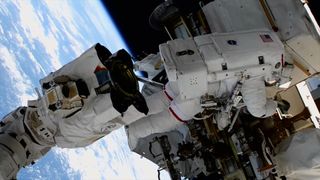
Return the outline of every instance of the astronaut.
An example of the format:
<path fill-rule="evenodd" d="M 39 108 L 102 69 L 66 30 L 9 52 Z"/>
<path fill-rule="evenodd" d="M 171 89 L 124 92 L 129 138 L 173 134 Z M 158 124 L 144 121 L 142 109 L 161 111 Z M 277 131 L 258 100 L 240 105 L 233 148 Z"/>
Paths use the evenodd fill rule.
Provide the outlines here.
<path fill-rule="evenodd" d="M 266 99 L 264 82 L 268 80 L 282 68 L 280 62 L 283 49 L 275 35 L 268 31 L 254 31 L 247 34 L 213 35 L 207 35 L 187 40 L 176 40 L 160 45 L 160 54 L 169 81 L 162 90 L 149 88 L 150 92 L 144 96 L 139 91 L 138 81 L 133 71 L 134 67 L 129 54 L 124 50 L 120 50 L 113 54 L 106 48 L 98 43 L 86 51 L 74 60 L 40 80 L 42 92 L 38 92 L 39 99 L 28 101 L 28 107 L 21 107 L 7 115 L 1 123 L 0 136 L 0 152 L 3 158 L 0 159 L 0 177 L 4 179 L 12 179 L 20 168 L 29 164 L 42 156 L 54 146 L 65 148 L 85 147 L 126 124 L 130 148 L 134 149 L 139 139 L 154 133 L 161 133 L 170 131 L 186 123 L 211 104 L 212 99 L 203 99 L 203 97 L 214 97 L 221 102 L 214 102 L 213 108 L 220 108 L 214 116 L 219 128 L 223 129 L 230 124 L 230 116 L 231 108 L 236 106 L 236 98 L 240 92 L 249 112 L 258 117 L 267 117 L 275 113 L 275 103 Z M 234 42 L 229 45 L 236 51 L 226 52 L 222 55 L 211 53 L 217 51 L 228 50 L 225 44 L 207 43 L 203 44 L 203 40 L 209 40 L 226 38 L 239 39 L 239 43 L 253 37 L 258 40 L 241 50 L 242 46 L 234 47 Z M 266 44 L 258 39 L 262 36 L 266 36 L 273 41 Z M 261 48 L 261 55 L 255 52 L 258 44 Z M 222 101 L 226 101 L 223 106 L 219 105 Z M 240 60 L 235 61 L 235 57 Z M 221 66 L 216 66 L 217 62 Z M 223 47 L 214 47 L 218 45 Z"/>
<path fill-rule="evenodd" d="M 0 179 L 14 179 L 19 169 L 30 164 L 33 164 L 35 160 L 43 156 L 51 149 L 51 145 L 46 145 L 38 143 L 33 137 L 32 133 L 30 131 L 26 126 L 25 122 L 26 116 L 27 111 L 34 112 L 32 108 L 28 110 L 28 107 L 19 107 L 7 115 L 2 119 L 0 129 L 0 156 L 1 154 L 0 163 Z M 34 113 L 30 113 L 28 118 L 37 118 Z"/>
<path fill-rule="evenodd" d="M 129 145 L 132 150 L 135 148 L 139 140 L 151 134 L 167 132 L 175 129 L 193 119 L 200 119 L 194 116 L 202 112 L 207 108 L 214 109 L 211 119 L 216 123 L 219 130 L 223 130 L 230 125 L 233 116 L 231 109 L 237 109 L 245 107 L 250 114 L 259 118 L 264 118 L 272 116 L 276 111 L 277 103 L 266 95 L 266 84 L 268 84 L 281 81 L 282 64 L 284 51 L 283 45 L 275 33 L 265 30 L 257 30 L 228 33 L 218 33 L 199 36 L 188 39 L 176 39 L 160 45 L 160 53 L 169 81 L 165 86 L 163 91 L 167 99 L 170 103 L 167 109 L 157 114 L 150 115 L 132 123 L 126 129 Z M 139 129 L 145 129 L 141 132 Z M 268 42 L 264 40 L 267 38 Z"/>
<path fill-rule="evenodd" d="M 107 52 L 109 50 L 98 44 L 93 48 L 89 49 L 78 58 L 60 69 L 44 78 L 40 81 L 44 91 L 44 104 L 49 110 L 44 114 L 58 127 L 54 137 L 56 144 L 60 147 L 66 147 L 70 148 L 77 147 L 82 147 L 90 144 L 114 130 L 131 123 L 147 115 L 156 114 L 163 111 L 168 106 L 168 102 L 165 98 L 165 94 L 161 91 L 145 97 L 140 94 L 137 80 L 132 68 L 133 66 L 130 56 L 123 50 L 118 51 L 112 55 Z M 73 96 L 73 83 L 77 86 L 79 97 Z M 59 95 L 60 88 L 62 93 L 70 95 L 67 98 L 59 98 L 64 96 Z M 78 100 L 82 101 L 77 105 L 69 105 Z M 48 84 L 52 85 L 48 88 L 44 88 Z M 100 49 L 105 52 L 100 55 Z M 66 87 L 70 90 L 67 92 Z M 64 77 L 69 77 L 69 80 Z M 63 77 L 66 80 L 62 81 Z M 87 88 L 84 88 L 86 84 Z"/>
<path fill-rule="evenodd" d="M 29 165 L 47 153 L 51 147 L 56 146 L 63 148 L 69 148 L 84 147 L 91 144 L 101 138 L 120 127 L 131 123 L 147 115 L 155 114 L 164 110 L 169 105 L 161 91 L 145 98 L 140 93 L 137 79 L 133 71 L 133 66 L 130 55 L 124 50 L 120 50 L 113 54 L 106 48 L 98 43 L 86 51 L 76 59 L 40 80 L 42 90 L 42 94 L 38 91 L 39 98 L 36 100 L 30 100 L 27 107 L 20 107 L 5 116 L 1 122 L 0 133 L 0 151 L 1 155 L 0 164 L 0 179 L 10 179 L 14 178 L 20 168 Z"/>

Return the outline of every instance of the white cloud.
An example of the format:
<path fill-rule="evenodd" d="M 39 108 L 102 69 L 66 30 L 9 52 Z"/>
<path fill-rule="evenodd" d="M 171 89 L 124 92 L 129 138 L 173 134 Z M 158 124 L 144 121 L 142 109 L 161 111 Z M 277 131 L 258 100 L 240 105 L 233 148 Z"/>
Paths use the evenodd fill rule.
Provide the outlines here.
<path fill-rule="evenodd" d="M 0 33 L 3 34 L 4 34 L 4 31 L 2 25 L 1 27 L 2 22 L 0 20 Z"/>
<path fill-rule="evenodd" d="M 75 18 L 76 16 L 76 10 L 71 7 L 68 1 L 53 1 L 48 0 L 43 2 L 46 4 L 46 5 L 50 12 L 51 17 L 55 17 L 54 18 L 59 20 L 60 24 L 63 27 L 59 31 L 65 32 L 66 38 L 70 44 L 70 46 L 74 52 L 78 55 L 80 55 L 85 49 L 81 43 L 79 43 L 79 39 L 85 39 L 82 35 L 82 34 L 78 32 L 79 30 L 77 26 L 79 20 Z M 56 26 L 51 18 L 49 21 L 50 27 L 54 27 Z"/>
<path fill-rule="evenodd" d="M 45 70 L 43 68 L 38 61 L 37 61 L 32 53 L 28 47 L 24 42 L 24 40 L 20 34 L 16 33 L 14 35 L 15 38 L 14 39 L 16 43 L 16 44 L 20 49 L 24 49 L 25 51 L 28 55 L 28 61 L 29 59 L 32 63 L 32 67 L 33 67 L 34 74 L 40 75 L 41 74 L 46 74 Z"/>
<path fill-rule="evenodd" d="M 8 74 L 13 86 L 14 91 L 15 91 L 20 103 L 16 103 L 19 104 L 26 105 L 28 100 L 35 99 L 36 95 L 34 93 L 30 93 L 32 92 L 32 85 L 30 81 L 26 75 L 23 72 L 17 63 L 17 60 L 13 52 L 10 52 L 10 50 L 2 44 L 0 44 L 0 62 L 2 67 L 4 67 Z"/>
<path fill-rule="evenodd" d="M 20 23 L 19 23 L 24 30 L 24 32 L 28 39 L 32 42 L 34 42 L 34 40 L 38 40 L 40 42 L 46 47 L 45 49 L 48 54 L 51 58 L 50 59 L 51 64 L 54 70 L 55 70 L 61 67 L 61 64 L 59 60 L 59 46 L 58 42 L 52 33 L 45 33 L 45 29 L 44 28 L 39 14 L 37 14 L 30 1 L 25 0 L 23 1 L 15 1 L 15 5 L 19 10 L 20 19 Z"/>
<path fill-rule="evenodd" d="M 10 11 L 7 6 L 0 6 L 0 12 L 1 14 L 9 16 L 10 15 Z"/>
<path fill-rule="evenodd" d="M 35 74 L 39 75 L 44 74 L 46 74 L 45 70 L 43 68 L 40 64 L 35 58 L 34 56 L 30 51 L 26 50 L 27 53 L 29 57 L 29 59 L 32 63 L 35 71 Z"/>
<path fill-rule="evenodd" d="M 60 156 L 67 159 L 67 163 L 69 163 L 70 168 L 69 172 L 79 172 L 83 180 L 104 179 L 120 180 L 124 179 L 129 180 L 137 179 L 146 180 L 150 180 L 157 179 L 157 166 L 150 161 L 146 159 L 141 159 L 140 156 L 134 153 L 130 152 L 127 142 L 124 130 L 123 128 L 112 133 L 91 145 L 85 148 L 71 149 L 65 149 L 55 148 L 54 152 Z M 168 176 L 164 175 L 167 180 Z"/>

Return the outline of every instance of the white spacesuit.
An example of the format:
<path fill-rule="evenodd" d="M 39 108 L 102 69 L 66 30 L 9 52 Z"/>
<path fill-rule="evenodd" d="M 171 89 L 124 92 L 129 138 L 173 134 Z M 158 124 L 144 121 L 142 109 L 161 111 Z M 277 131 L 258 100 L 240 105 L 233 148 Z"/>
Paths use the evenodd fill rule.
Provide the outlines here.
<path fill-rule="evenodd" d="M 35 140 L 27 127 L 25 123 L 27 107 L 19 107 L 4 117 L 1 122 L 0 133 L 0 156 L 1 154 L 0 163 L 0 179 L 14 179 L 19 169 L 32 163 L 36 160 L 44 155 L 50 150 L 50 146 L 42 145 Z"/>
<path fill-rule="evenodd" d="M 218 110 L 214 117 L 219 129 L 221 130 L 227 127 L 231 122 L 231 107 L 237 108 L 239 102 L 242 98 L 247 109 L 253 116 L 261 118 L 269 117 L 275 113 L 277 104 L 272 99 L 267 99 L 266 95 L 265 82 L 276 82 L 280 80 L 284 55 L 284 51 L 283 46 L 276 34 L 267 30 L 255 30 L 231 33 L 221 33 L 199 36 L 185 40 L 179 39 L 173 40 L 160 45 L 160 54 L 163 61 L 168 76 L 169 82 L 165 85 L 164 92 L 170 104 L 166 111 L 145 117 L 129 125 L 127 130 L 129 145 L 133 151 L 138 143 L 139 139 L 146 137 L 151 134 L 166 132 L 173 130 L 192 119 L 206 107 L 216 108 Z M 213 99 L 205 99 L 208 97 L 213 97 Z M 144 132 L 139 130 L 144 128 Z"/>
<path fill-rule="evenodd" d="M 145 115 L 137 110 L 133 105 L 129 104 L 125 112 L 120 112 L 113 106 L 121 100 L 115 99 L 116 102 L 112 101 L 112 95 L 109 85 L 111 84 L 110 73 L 100 61 L 96 54 L 96 48 L 90 48 L 78 58 L 60 69 L 41 80 L 42 85 L 60 77 L 67 76 L 74 80 L 82 79 L 85 83 L 89 92 L 88 96 L 80 99 L 82 102 L 79 107 L 65 108 L 58 109 L 54 111 L 50 110 L 46 113 L 57 127 L 57 131 L 54 137 L 56 144 L 60 147 L 66 147 L 70 148 L 77 147 L 83 147 L 90 144 L 114 130 L 124 125 L 129 124 L 139 119 Z M 152 114 L 160 112 L 167 106 L 167 102 L 162 96 L 162 91 L 146 98 L 147 106 L 149 110 L 147 114 Z M 45 95 L 51 92 L 52 86 L 49 90 L 45 90 Z M 54 100 L 47 98 L 47 102 L 51 101 L 55 102 Z M 116 56 L 117 53 L 110 57 Z M 71 87 L 70 90 L 69 95 L 71 92 Z"/>
<path fill-rule="evenodd" d="M 169 81 L 165 86 L 164 90 L 156 91 L 150 95 L 144 97 L 140 94 L 137 79 L 133 72 L 133 65 L 130 57 L 124 49 L 112 54 L 104 47 L 98 44 L 89 49 L 76 59 L 55 72 L 40 80 L 43 95 L 39 94 L 39 99 L 28 102 L 28 107 L 19 108 L 4 118 L 0 132 L 0 152 L 2 157 L 0 161 L 0 178 L 6 179 L 14 177 L 18 170 L 44 155 L 50 148 L 56 145 L 63 148 L 85 147 L 124 125 L 128 125 L 126 129 L 131 149 L 135 148 L 138 140 L 151 134 L 170 131 L 192 119 L 198 113 L 202 112 L 204 107 L 211 106 L 218 109 L 215 118 L 219 128 L 223 129 L 230 123 L 231 107 L 236 107 L 239 101 L 238 95 L 241 91 L 244 103 L 251 114 L 258 117 L 267 117 L 275 113 L 275 103 L 266 99 L 264 82 L 275 80 L 281 70 L 281 62 L 283 55 L 283 47 L 276 35 L 266 30 L 255 31 L 225 34 L 216 34 L 200 36 L 194 39 L 170 41 L 166 44 L 160 45 L 160 53 Z M 206 98 L 204 97 L 214 97 L 214 99 Z"/>
<path fill-rule="evenodd" d="M 131 59 L 125 51 L 121 50 L 112 55 L 108 50 L 99 44 L 96 44 L 85 52 L 79 57 L 55 72 L 40 80 L 43 92 L 43 96 L 39 94 L 39 99 L 28 102 L 28 107 L 21 107 L 5 116 L 1 122 L 0 135 L 0 151 L 1 155 L 0 164 L 0 179 L 9 179 L 14 178 L 19 169 L 33 162 L 50 150 L 50 148 L 56 145 L 63 148 L 70 148 L 83 147 L 89 145 L 113 131 L 123 126 L 131 123 L 139 119 L 147 114 L 154 114 L 162 111 L 169 105 L 162 92 L 155 93 L 145 99 L 140 94 L 138 90 L 138 84 L 132 70 L 123 69 L 129 79 L 124 80 L 132 90 L 126 91 L 128 87 L 124 86 L 113 76 L 118 75 L 110 68 L 119 69 L 123 68 L 117 60 L 125 61 L 129 59 L 132 64 Z M 112 88 L 116 88 L 117 92 L 122 92 L 125 94 L 112 94 Z M 107 64 L 106 60 L 112 60 L 111 65 Z M 129 65 L 125 64 L 124 69 Z M 133 84 L 133 88 L 129 86 Z"/>

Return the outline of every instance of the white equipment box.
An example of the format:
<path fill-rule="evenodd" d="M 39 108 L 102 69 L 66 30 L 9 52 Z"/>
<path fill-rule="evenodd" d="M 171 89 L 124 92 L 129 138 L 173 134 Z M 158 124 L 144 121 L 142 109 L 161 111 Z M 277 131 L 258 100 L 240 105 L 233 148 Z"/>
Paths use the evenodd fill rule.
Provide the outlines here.
<path fill-rule="evenodd" d="M 245 76 L 249 77 L 258 76 L 264 76 L 266 81 L 273 81 L 277 75 L 281 72 L 284 57 L 284 48 L 282 43 L 276 34 L 267 30 L 250 31 L 227 33 L 217 33 L 199 36 L 185 40 L 179 39 L 173 40 L 160 45 L 160 54 L 164 64 L 168 77 L 169 81 L 177 81 L 182 99 L 189 99 L 202 96 L 207 93 L 208 83 L 214 83 L 229 78 L 240 77 Z"/>

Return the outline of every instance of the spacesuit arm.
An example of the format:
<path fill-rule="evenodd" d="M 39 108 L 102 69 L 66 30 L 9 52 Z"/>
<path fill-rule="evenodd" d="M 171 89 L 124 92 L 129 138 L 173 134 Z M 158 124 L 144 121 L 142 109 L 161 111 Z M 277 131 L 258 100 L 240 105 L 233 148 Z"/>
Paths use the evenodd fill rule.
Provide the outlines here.
<path fill-rule="evenodd" d="M 253 116 L 261 118 L 265 118 L 270 116 L 274 114 L 276 111 L 277 103 L 270 99 L 267 99 L 264 78 L 259 76 L 258 77 L 254 77 L 247 80 L 243 83 L 241 91 L 245 105 L 246 105 L 248 110 Z"/>
<path fill-rule="evenodd" d="M 99 83 L 95 74 L 95 70 L 100 67 L 104 67 L 102 63 L 101 62 L 100 58 L 105 58 L 111 55 L 110 51 L 109 50 L 98 43 L 97 43 L 90 48 L 84 52 L 78 57 L 62 67 L 56 71 L 52 72 L 48 75 L 42 79 L 40 81 L 41 86 L 45 83 L 53 82 L 58 83 L 65 82 L 69 80 L 76 80 L 81 79 L 85 81 L 89 88 L 89 89 L 98 87 Z"/>

